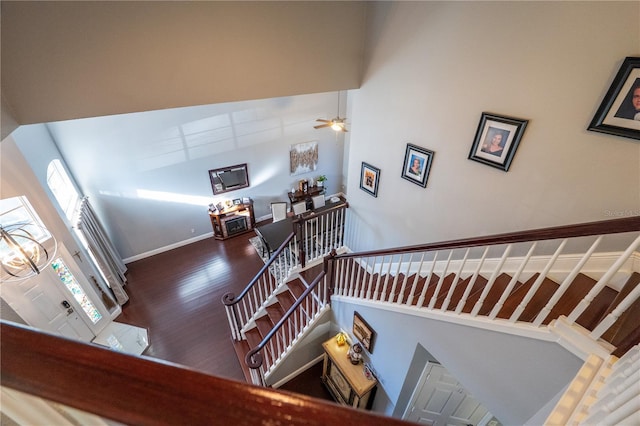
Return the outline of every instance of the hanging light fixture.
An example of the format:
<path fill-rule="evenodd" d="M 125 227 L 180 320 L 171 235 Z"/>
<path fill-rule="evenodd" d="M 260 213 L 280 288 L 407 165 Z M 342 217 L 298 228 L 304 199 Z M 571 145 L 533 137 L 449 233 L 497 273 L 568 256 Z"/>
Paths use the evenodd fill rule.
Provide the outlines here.
<path fill-rule="evenodd" d="M 313 127 L 317 129 L 328 127 L 332 128 L 334 131 L 349 132 L 346 128 L 346 117 L 341 118 L 339 113 L 340 109 L 340 91 L 338 91 L 338 105 L 337 109 L 338 113 L 337 117 L 330 120 L 322 119 L 318 119 L 315 121 L 324 123 Z"/>
<path fill-rule="evenodd" d="M 0 224 L 0 257 L 1 277 L 3 281 L 14 281 L 28 278 L 38 274 L 52 261 L 57 249 L 57 244 L 55 239 L 48 230 L 36 224 L 23 222 L 4 226 Z"/>

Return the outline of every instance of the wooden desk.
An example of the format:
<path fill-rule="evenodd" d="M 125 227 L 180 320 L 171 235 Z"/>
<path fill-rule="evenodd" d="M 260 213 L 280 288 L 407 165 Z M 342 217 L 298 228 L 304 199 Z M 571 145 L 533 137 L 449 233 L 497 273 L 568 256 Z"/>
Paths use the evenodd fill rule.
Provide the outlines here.
<path fill-rule="evenodd" d="M 325 188 L 316 186 L 310 186 L 306 192 L 298 190 L 294 192 L 289 192 L 288 194 L 291 204 L 304 200 L 310 200 L 314 196 L 324 194 Z"/>
<path fill-rule="evenodd" d="M 338 347 L 335 337 L 333 337 L 322 344 L 324 351 L 324 361 L 322 379 L 336 401 L 341 404 L 350 406 L 357 408 L 367 409 L 371 407 L 377 383 L 376 378 L 367 379 L 364 374 L 364 366 L 362 362 L 356 365 L 351 363 L 347 355 L 349 348 L 348 343 Z"/>

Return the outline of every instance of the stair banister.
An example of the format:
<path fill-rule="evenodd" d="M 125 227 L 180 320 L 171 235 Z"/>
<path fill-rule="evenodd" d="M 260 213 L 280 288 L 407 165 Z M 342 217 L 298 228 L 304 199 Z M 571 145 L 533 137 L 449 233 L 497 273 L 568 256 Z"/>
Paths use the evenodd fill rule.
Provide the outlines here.
<path fill-rule="evenodd" d="M 604 236 L 600 235 L 594 242 L 580 260 L 574 267 L 567 277 L 563 281 L 558 289 L 537 316 L 533 322 L 534 326 L 540 326 L 544 320 L 551 312 L 555 305 L 560 299 L 580 272 L 584 266 L 591 257 L 602 240 Z"/>
<path fill-rule="evenodd" d="M 2 351 L 1 386 L 58 403 L 127 425 L 215 425 L 287 424 L 293 426 L 315 426 L 344 424 L 406 426 L 406 422 L 366 411 L 353 409 L 299 394 L 258 387 L 237 381 L 210 375 L 169 362 L 128 355 L 95 345 L 88 344 L 41 332 L 22 325 L 0 321 L 0 332 Z"/>
<path fill-rule="evenodd" d="M 569 240 L 565 238 L 558 247 L 537 278 L 523 299 L 513 313 L 509 319 L 509 321 L 513 322 L 517 321 L 520 316 L 524 311 L 527 306 L 546 278 L 549 272 Z"/>
<path fill-rule="evenodd" d="M 327 266 L 327 262 L 325 262 L 324 268 L 298 298 L 294 303 L 267 334 L 258 345 L 250 350 L 245 357 L 246 364 L 253 370 L 260 368 L 263 362 L 263 356 L 259 353 L 265 346 L 282 327 L 291 316 L 295 315 L 297 309 L 307 297 L 311 293 L 312 293 L 321 281 L 323 281 L 326 274 Z"/>
<path fill-rule="evenodd" d="M 292 232 L 285 240 L 247 286 L 243 290 L 237 297 L 233 292 L 229 292 L 223 295 L 222 299 L 232 331 L 232 337 L 236 340 L 242 340 L 241 330 L 246 322 L 251 318 L 261 305 L 262 303 L 255 298 L 255 287 L 259 285 L 263 276 L 267 275 L 270 277 L 269 269 L 293 238 L 296 235 Z M 244 318 L 241 318 L 240 308 L 244 311 Z M 248 293 L 253 291 L 253 302 L 251 302 L 251 294 Z M 242 308 L 237 306 L 242 301 Z M 247 302 L 247 294 L 248 298 L 249 302 Z"/>
<path fill-rule="evenodd" d="M 633 242 L 603 275 L 585 297 L 581 300 L 568 317 L 569 322 L 575 322 L 578 317 L 584 312 L 594 298 L 602 289 L 629 258 L 640 244 L 640 235 Z"/>

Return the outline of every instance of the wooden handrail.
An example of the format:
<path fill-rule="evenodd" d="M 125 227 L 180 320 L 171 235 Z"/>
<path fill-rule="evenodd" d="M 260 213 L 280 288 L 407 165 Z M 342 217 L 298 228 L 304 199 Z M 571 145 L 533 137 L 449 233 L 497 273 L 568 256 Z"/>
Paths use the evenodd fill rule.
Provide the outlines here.
<path fill-rule="evenodd" d="M 640 231 L 640 216 L 570 225 L 559 226 L 499 234 L 481 237 L 468 238 L 425 244 L 353 253 L 340 254 L 337 258 L 355 258 L 416 252 L 462 248 L 536 241 L 555 239 L 581 237 L 595 235 Z"/>
<path fill-rule="evenodd" d="M 35 396 L 56 402 L 126 424 L 145 425 L 211 425 L 215 424 L 248 425 L 280 424 L 295 425 L 314 425 L 351 424 L 400 426 L 408 424 L 399 420 L 364 411 L 339 406 L 335 404 L 298 394 L 261 387 L 205 374 L 179 365 L 144 357 L 137 357 L 41 332 L 21 325 L 0 321 L 0 332 L 2 349 L 1 368 L 2 385 Z"/>

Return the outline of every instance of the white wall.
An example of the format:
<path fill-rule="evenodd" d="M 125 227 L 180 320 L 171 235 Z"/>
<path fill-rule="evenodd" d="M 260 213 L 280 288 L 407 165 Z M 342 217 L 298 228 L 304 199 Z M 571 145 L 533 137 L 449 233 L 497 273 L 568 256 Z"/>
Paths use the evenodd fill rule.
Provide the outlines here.
<path fill-rule="evenodd" d="M 548 226 L 609 219 L 612 211 L 640 215 L 640 143 L 635 140 L 585 131 L 625 56 L 640 55 L 640 2 L 393 2 L 373 4 L 370 20 L 365 76 L 361 88 L 352 92 L 352 127 L 348 165 L 348 197 L 353 211 L 361 218 L 365 230 L 353 249 L 367 249 L 437 241 Z M 530 120 L 509 172 L 505 172 L 467 159 L 482 112 L 491 112 Z M 407 142 L 435 151 L 435 157 L 426 189 L 400 178 Z M 360 166 L 363 161 L 381 168 L 381 180 L 377 199 L 359 189 Z"/>
<path fill-rule="evenodd" d="M 417 366 L 411 364 L 419 344 L 434 357 L 479 401 L 505 425 L 522 425 L 559 392 L 575 375 L 583 362 L 556 343 L 542 341 L 454 324 L 375 308 L 334 301 L 332 307 L 336 321 L 345 330 L 351 330 L 354 310 L 360 313 L 376 333 L 372 353 L 368 357 L 376 372 L 380 383 L 374 402 L 374 410 L 389 415 L 401 416 L 410 397 L 403 385 L 412 379 L 408 374 L 415 374 Z"/>
<path fill-rule="evenodd" d="M 256 218 L 269 215 L 271 201 L 288 201 L 287 194 L 299 179 L 314 178 L 321 174 L 328 175 L 327 190 L 329 194 L 341 191 L 343 143 L 344 136 L 329 129 L 314 129 L 316 118 L 333 118 L 337 113 L 338 92 L 201 106 L 49 123 L 51 134 L 84 194 L 88 196 L 123 258 L 134 257 L 195 238 L 209 236 L 212 231 L 206 205 L 215 201 L 245 197 L 253 198 Z M 250 187 L 214 197 L 207 170 L 241 163 L 248 163 Z M 293 176 L 289 174 L 289 150 L 291 145 L 316 140 L 320 148 L 317 171 Z M 37 147 L 36 133 L 20 129 L 13 133 L 24 151 Z M 344 115 L 344 95 L 341 110 Z"/>

